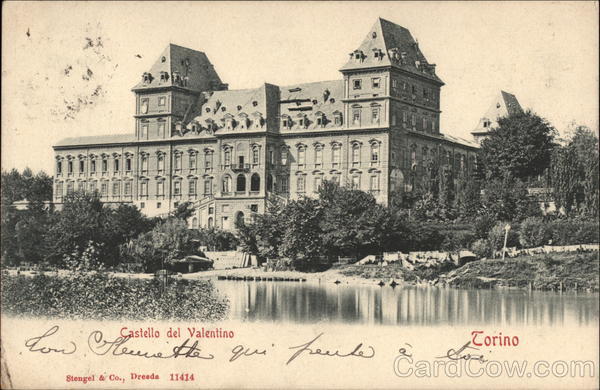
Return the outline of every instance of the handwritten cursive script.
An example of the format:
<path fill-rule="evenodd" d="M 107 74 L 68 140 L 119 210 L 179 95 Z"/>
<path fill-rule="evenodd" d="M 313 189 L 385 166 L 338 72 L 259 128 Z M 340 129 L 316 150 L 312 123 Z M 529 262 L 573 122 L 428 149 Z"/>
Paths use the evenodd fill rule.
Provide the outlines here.
<path fill-rule="evenodd" d="M 351 352 L 346 353 L 342 353 L 338 350 L 333 351 L 327 350 L 323 350 L 319 348 L 311 348 L 313 344 L 324 334 L 320 332 L 320 334 L 310 341 L 304 344 L 292 347 L 289 347 L 289 349 L 298 349 L 290 358 L 285 364 L 288 365 L 306 351 L 310 355 L 315 355 L 335 357 L 342 357 L 340 358 L 348 357 L 371 358 L 375 357 L 375 349 L 371 346 L 366 347 L 370 349 L 370 353 L 365 355 L 365 351 L 363 351 L 363 343 L 359 343 Z"/>
<path fill-rule="evenodd" d="M 34 352 L 39 352 L 44 354 L 53 353 L 59 353 L 67 355 L 73 354 L 77 350 L 77 346 L 71 341 L 70 343 L 72 347 L 68 350 L 64 348 L 59 348 L 53 347 L 43 346 L 42 339 L 44 342 L 48 342 L 48 340 L 44 340 L 55 334 L 59 330 L 59 326 L 55 325 L 45 332 L 43 335 L 31 338 L 25 341 L 25 345 L 29 351 Z"/>
<path fill-rule="evenodd" d="M 88 338 L 88 345 L 90 349 L 94 354 L 102 356 L 109 354 L 116 356 L 130 356 L 148 358 L 164 359 L 181 357 L 190 358 L 195 358 L 209 360 L 213 359 L 215 355 L 209 354 L 203 354 L 201 350 L 198 346 L 199 342 L 195 341 L 189 346 L 190 338 L 187 339 L 181 344 L 172 348 L 172 354 L 165 355 L 161 352 L 152 353 L 146 351 L 131 349 L 124 346 L 131 338 L 119 336 L 113 340 L 105 340 L 102 332 L 98 330 L 91 332 Z"/>
<path fill-rule="evenodd" d="M 441 359 L 446 358 L 452 360 L 474 360 L 479 361 L 483 363 L 487 361 L 482 354 L 463 353 L 463 351 L 468 350 L 479 350 L 479 348 L 472 347 L 470 346 L 471 342 L 469 341 L 457 350 L 453 348 L 449 349 L 446 353 L 447 354 L 443 356 L 435 357 Z"/>

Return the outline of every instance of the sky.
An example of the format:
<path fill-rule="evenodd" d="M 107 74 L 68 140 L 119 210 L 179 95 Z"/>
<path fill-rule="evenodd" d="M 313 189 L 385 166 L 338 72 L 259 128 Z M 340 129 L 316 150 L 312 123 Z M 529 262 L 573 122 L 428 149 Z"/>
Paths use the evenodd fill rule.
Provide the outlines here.
<path fill-rule="evenodd" d="M 441 132 L 467 138 L 500 90 L 515 94 L 523 107 L 531 109 L 563 133 L 574 122 L 598 130 L 598 2 L 576 2 L 381 2 L 96 2 L 3 2 L 2 23 L 2 169 L 22 168 L 51 172 L 53 167 L 53 145 L 64 137 L 125 133 L 134 133 L 134 97 L 131 90 L 168 44 L 172 43 L 205 52 L 223 81 L 232 89 L 255 88 L 266 82 L 283 85 L 342 78 L 339 68 L 346 62 L 349 53 L 358 47 L 378 16 L 409 28 L 429 62 L 437 64 L 436 73 L 445 83 L 441 96 Z"/>

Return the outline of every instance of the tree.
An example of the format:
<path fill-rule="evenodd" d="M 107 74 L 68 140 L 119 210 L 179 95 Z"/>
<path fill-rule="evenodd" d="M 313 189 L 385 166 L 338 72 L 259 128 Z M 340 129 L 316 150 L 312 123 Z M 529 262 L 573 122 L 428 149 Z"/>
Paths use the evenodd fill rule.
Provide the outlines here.
<path fill-rule="evenodd" d="M 123 257 L 128 260 L 142 264 L 144 268 L 145 272 L 153 272 L 176 259 L 180 259 L 188 255 L 194 255 L 199 254 L 198 245 L 194 239 L 193 232 L 188 229 L 185 221 L 175 218 L 170 218 L 160 223 L 150 231 L 142 234 L 138 237 L 121 246 L 121 252 Z"/>
<path fill-rule="evenodd" d="M 529 197 L 526 185 L 521 181 L 514 178 L 510 175 L 490 180 L 486 184 L 481 200 L 482 208 L 482 213 L 492 216 L 497 221 L 518 221 L 530 216 L 537 216 L 541 214 L 541 210 L 537 202 Z"/>
<path fill-rule="evenodd" d="M 551 180 L 554 193 L 554 197 L 557 207 L 563 208 L 567 214 L 573 209 L 577 210 L 580 214 L 594 217 L 598 216 L 599 186 L 598 180 L 599 171 L 598 137 L 588 127 L 574 125 L 574 129 L 567 140 L 566 144 L 557 148 L 554 152 L 552 158 Z"/>
<path fill-rule="evenodd" d="M 320 228 L 320 222 L 323 216 L 322 212 L 323 210 L 318 200 L 307 198 L 293 201 L 288 203 L 283 211 L 283 217 L 286 222 L 282 242 L 280 246 L 280 256 L 291 258 L 299 266 L 309 266 L 323 255 L 323 235 Z"/>
<path fill-rule="evenodd" d="M 524 180 L 543 173 L 545 169 L 549 167 L 552 151 L 554 147 L 554 141 L 555 130 L 546 120 L 531 112 L 527 111 L 512 114 L 498 119 L 498 127 L 491 130 L 489 137 L 481 143 L 481 159 L 489 177 L 501 177 L 509 174 L 516 178 Z"/>
<path fill-rule="evenodd" d="M 176 218 L 182 219 L 182 220 L 186 221 L 194 214 L 195 210 L 192 202 L 187 201 L 178 205 L 177 209 L 174 211 L 173 216 Z"/>

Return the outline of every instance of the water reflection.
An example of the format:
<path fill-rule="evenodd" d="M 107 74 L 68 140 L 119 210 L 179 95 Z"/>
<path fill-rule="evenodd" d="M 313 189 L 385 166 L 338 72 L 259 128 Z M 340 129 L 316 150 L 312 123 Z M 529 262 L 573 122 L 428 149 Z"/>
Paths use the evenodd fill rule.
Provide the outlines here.
<path fill-rule="evenodd" d="M 231 300 L 230 318 L 252 321 L 266 321 L 312 323 L 321 321 L 347 323 L 398 325 L 472 325 L 476 324 L 549 326 L 597 325 L 599 317 L 598 294 L 574 293 L 559 293 L 517 290 L 471 290 L 430 287 L 392 287 L 338 285 L 326 283 L 215 281 L 217 288 Z"/>

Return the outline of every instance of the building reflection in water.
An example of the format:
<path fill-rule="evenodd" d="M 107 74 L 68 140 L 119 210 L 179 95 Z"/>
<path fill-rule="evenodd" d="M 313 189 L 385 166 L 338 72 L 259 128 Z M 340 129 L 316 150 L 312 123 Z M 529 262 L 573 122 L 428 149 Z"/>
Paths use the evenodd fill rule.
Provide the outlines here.
<path fill-rule="evenodd" d="M 215 281 L 216 287 L 230 299 L 230 318 L 252 321 L 294 322 L 303 323 L 327 322 L 419 326 L 482 324 L 539 326 L 590 325 L 597 324 L 599 315 L 598 294 L 574 293 L 562 293 L 516 290 L 473 290 L 431 287 L 392 287 L 338 285 L 326 283 Z"/>

